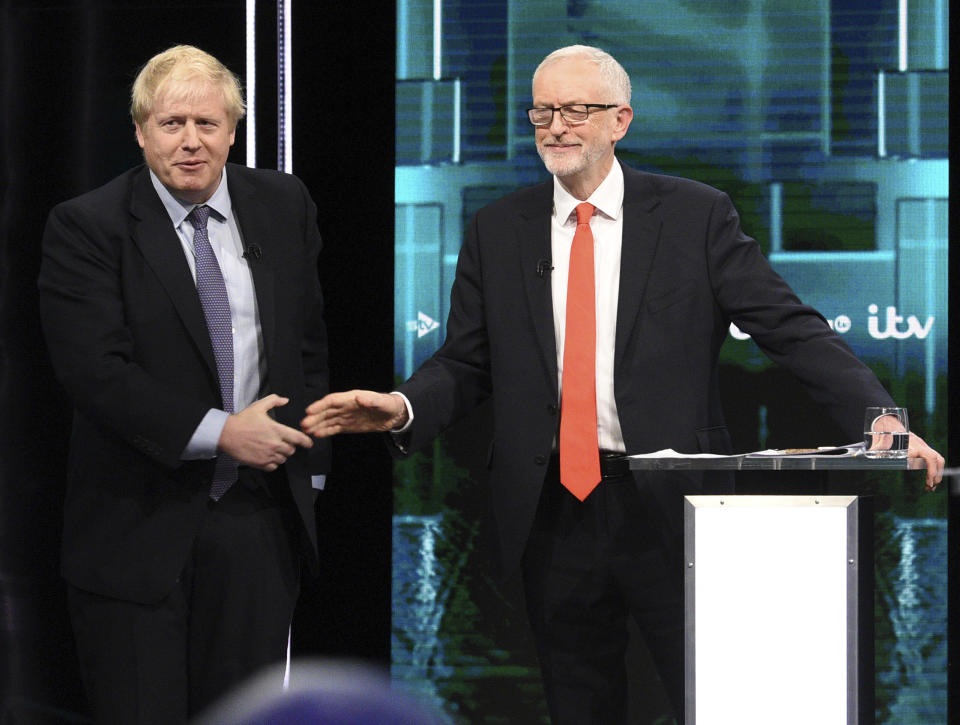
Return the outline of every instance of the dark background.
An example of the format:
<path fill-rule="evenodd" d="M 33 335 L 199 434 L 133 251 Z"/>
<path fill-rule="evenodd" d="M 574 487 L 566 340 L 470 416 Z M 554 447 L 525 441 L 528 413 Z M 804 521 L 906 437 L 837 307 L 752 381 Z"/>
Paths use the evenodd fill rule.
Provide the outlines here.
<path fill-rule="evenodd" d="M 129 88 L 139 67 L 154 54 L 178 43 L 194 44 L 214 54 L 242 78 L 245 68 L 243 0 L 196 2 L 45 2 L 2 0 L 0 24 L 0 413 L 0 723 L 82 722 L 86 708 L 77 673 L 59 566 L 60 522 L 71 408 L 50 370 L 35 304 L 40 241 L 47 213 L 57 203 L 97 187 L 142 160 L 128 112 Z M 319 265 L 327 303 L 332 389 L 392 386 L 394 12 L 371 12 L 360 3 L 293 3 L 294 171 L 306 183 L 318 205 L 325 246 Z M 305 589 L 294 623 L 293 655 L 361 658 L 385 667 L 389 662 L 391 465 L 382 442 L 373 437 L 343 437 L 335 444 L 333 471 L 318 503 L 323 576 Z M 276 166 L 276 3 L 257 5 L 257 92 L 258 166 Z M 241 122 L 230 160 L 245 164 L 245 125 Z"/>

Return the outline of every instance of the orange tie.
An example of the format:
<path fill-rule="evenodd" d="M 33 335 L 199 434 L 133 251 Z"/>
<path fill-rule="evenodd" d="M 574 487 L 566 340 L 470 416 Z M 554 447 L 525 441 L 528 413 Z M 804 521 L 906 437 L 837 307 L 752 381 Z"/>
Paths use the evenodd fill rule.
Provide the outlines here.
<path fill-rule="evenodd" d="M 577 223 L 570 254 L 566 304 L 566 317 L 563 362 L 559 453 L 560 457 L 560 481 L 582 502 L 601 481 L 597 425 L 596 380 L 596 322 L 594 266 L 594 242 L 589 223 L 595 207 L 587 202 L 577 205 Z"/>

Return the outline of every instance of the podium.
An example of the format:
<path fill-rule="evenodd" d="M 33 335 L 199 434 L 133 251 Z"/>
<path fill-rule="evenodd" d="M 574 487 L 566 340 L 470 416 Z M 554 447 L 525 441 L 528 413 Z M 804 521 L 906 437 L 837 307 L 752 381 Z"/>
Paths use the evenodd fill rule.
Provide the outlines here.
<path fill-rule="evenodd" d="M 731 495 L 685 496 L 684 505 L 685 619 L 685 725 L 767 724 L 868 725 L 873 722 L 873 586 L 872 513 L 868 498 L 852 495 Z M 713 457 L 676 455 L 630 458 L 630 469 L 653 471 L 708 470 L 741 471 L 818 471 L 913 470 L 926 467 L 920 459 L 869 459 L 860 455 L 752 455 Z"/>

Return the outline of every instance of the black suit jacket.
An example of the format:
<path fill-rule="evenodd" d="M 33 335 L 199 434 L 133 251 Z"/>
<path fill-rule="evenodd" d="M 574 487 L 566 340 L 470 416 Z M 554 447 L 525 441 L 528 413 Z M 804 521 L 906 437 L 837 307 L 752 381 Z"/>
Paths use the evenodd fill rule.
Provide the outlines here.
<path fill-rule="evenodd" d="M 75 404 L 64 520 L 62 573 L 76 587 L 107 596 L 146 603 L 158 601 L 171 590 L 186 561 L 209 492 L 213 461 L 180 461 L 180 454 L 209 408 L 222 408 L 213 353 L 196 289 L 179 240 L 143 165 L 82 196 L 58 205 L 50 214 L 44 236 L 39 288 L 42 319 L 54 369 Z M 230 164 L 226 173 L 232 204 L 245 246 L 259 245 L 262 258 L 250 261 L 267 363 L 265 390 L 291 398 L 287 405 L 275 410 L 276 420 L 296 428 L 307 404 L 328 392 L 327 347 L 317 266 L 320 243 L 315 206 L 299 179 L 275 171 L 250 169 Z M 320 441 L 309 453 L 301 449 L 270 477 L 272 485 L 288 485 L 315 566 L 316 542 L 310 475 L 327 471 L 330 447 Z"/>
<path fill-rule="evenodd" d="M 625 198 L 615 349 L 614 396 L 628 454 L 669 448 L 688 453 L 730 453 L 730 440 L 721 408 L 718 384 L 718 355 L 732 321 L 755 340 L 770 358 L 792 371 L 815 400 L 853 440 L 859 439 L 865 406 L 892 404 L 888 394 L 816 310 L 802 304 L 763 256 L 756 242 L 742 233 L 736 211 L 725 194 L 695 181 L 640 172 L 624 166 Z M 493 518 L 500 574 L 508 575 L 519 562 L 534 516 L 558 425 L 559 402 L 550 277 L 538 274 L 541 260 L 551 258 L 550 222 L 553 194 L 552 180 L 511 194 L 478 211 L 468 230 L 459 257 L 444 345 L 399 389 L 411 400 L 414 416 L 407 450 L 415 450 L 492 395 L 494 427 L 489 469 Z M 696 492 L 696 478 L 685 490 L 666 476 L 637 477 L 663 509 L 665 542 L 677 540 L 681 493 Z"/>

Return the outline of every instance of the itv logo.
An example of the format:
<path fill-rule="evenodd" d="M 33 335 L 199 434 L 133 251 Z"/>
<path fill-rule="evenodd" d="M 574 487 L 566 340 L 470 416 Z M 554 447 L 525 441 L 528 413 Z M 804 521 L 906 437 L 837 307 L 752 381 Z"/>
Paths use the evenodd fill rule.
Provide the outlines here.
<path fill-rule="evenodd" d="M 928 316 L 926 323 L 922 325 L 917 317 L 911 314 L 906 320 L 906 329 L 901 329 L 900 325 L 904 322 L 904 318 L 898 314 L 895 306 L 886 306 L 886 327 L 882 332 L 879 328 L 878 305 L 872 303 L 868 308 L 870 315 L 868 319 L 868 333 L 875 339 L 886 339 L 891 337 L 895 339 L 905 339 L 914 336 L 920 339 L 925 339 L 931 331 L 934 321 L 934 316 Z"/>
<path fill-rule="evenodd" d="M 913 337 L 920 340 L 927 338 L 933 328 L 935 317 L 930 315 L 923 324 L 917 316 L 911 315 L 905 318 L 899 314 L 895 306 L 886 306 L 883 320 L 884 328 L 881 329 L 881 318 L 879 313 L 880 307 L 876 304 L 870 304 L 868 308 L 867 331 L 870 337 L 879 340 L 890 339 L 903 340 Z M 833 319 L 827 320 L 830 327 L 840 334 L 845 334 L 852 329 L 853 323 L 849 315 L 841 314 Z M 729 333 L 734 339 L 741 340 L 749 339 L 750 335 L 741 331 L 735 324 L 731 323 Z"/>

